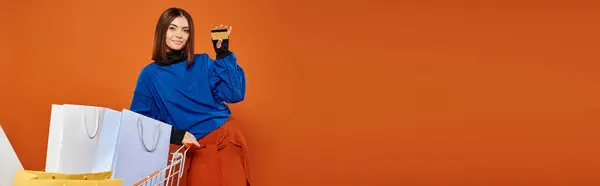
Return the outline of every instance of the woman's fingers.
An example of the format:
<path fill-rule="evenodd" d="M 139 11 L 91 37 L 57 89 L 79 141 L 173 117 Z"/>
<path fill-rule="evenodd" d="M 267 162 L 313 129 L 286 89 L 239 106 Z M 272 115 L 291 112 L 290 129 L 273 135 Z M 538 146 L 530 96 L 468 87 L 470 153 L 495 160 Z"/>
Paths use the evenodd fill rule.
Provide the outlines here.
<path fill-rule="evenodd" d="M 216 48 L 221 48 L 223 40 L 221 39 L 220 39 L 217 41 Z"/>

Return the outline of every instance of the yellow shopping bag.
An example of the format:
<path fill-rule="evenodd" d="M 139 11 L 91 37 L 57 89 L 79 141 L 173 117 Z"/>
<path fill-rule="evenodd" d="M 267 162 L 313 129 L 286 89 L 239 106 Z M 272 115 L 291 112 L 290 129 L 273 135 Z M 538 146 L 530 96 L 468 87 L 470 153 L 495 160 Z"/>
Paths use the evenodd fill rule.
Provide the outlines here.
<path fill-rule="evenodd" d="M 16 173 L 12 186 L 122 186 L 122 179 L 110 179 L 111 172 L 92 173 L 86 174 L 66 174 L 52 173 L 37 171 L 27 171 L 21 170 Z"/>

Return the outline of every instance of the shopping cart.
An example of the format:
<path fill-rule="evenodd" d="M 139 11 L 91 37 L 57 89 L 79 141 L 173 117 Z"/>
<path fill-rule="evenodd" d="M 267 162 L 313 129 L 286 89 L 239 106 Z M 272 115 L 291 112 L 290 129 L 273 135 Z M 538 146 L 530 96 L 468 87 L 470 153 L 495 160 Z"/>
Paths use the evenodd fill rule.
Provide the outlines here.
<path fill-rule="evenodd" d="M 134 186 L 156 186 L 160 185 L 169 186 L 175 185 L 178 186 L 180 182 L 182 176 L 184 172 L 186 154 L 189 149 L 189 145 L 185 144 L 175 151 L 176 152 L 171 153 L 171 159 L 169 160 L 169 164 L 165 167 L 161 169 L 154 172 L 148 176 L 137 182 Z"/>

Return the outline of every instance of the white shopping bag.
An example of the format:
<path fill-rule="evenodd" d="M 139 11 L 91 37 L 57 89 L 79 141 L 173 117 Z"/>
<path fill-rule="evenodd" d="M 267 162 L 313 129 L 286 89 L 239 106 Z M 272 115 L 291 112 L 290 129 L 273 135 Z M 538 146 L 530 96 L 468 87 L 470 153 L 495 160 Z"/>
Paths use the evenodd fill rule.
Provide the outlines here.
<path fill-rule="evenodd" d="M 171 126 L 167 124 L 125 109 L 122 112 L 122 117 L 117 146 L 117 153 L 114 171 L 114 178 L 123 180 L 123 185 L 132 185 L 137 182 L 156 171 L 161 169 L 167 166 L 169 151 Z"/>
<path fill-rule="evenodd" d="M 113 171 L 118 137 L 121 120 L 121 112 L 106 108 L 102 124 L 100 130 L 98 146 L 96 152 L 92 173 L 105 172 Z M 110 176 L 114 177 L 114 173 Z"/>
<path fill-rule="evenodd" d="M 52 172 L 70 174 L 80 174 L 92 172 L 93 167 L 98 145 L 100 129 L 103 122 L 104 115 L 106 108 L 90 106 L 64 104 L 66 105 L 52 105 L 52 109 L 46 163 L 46 172 Z"/>
<path fill-rule="evenodd" d="M 63 116 L 62 118 L 63 106 L 61 105 L 53 104 L 51 109 L 51 113 L 49 131 L 48 143 L 47 147 L 45 171 L 48 172 L 59 172 L 59 167 L 60 149 L 62 140 Z"/>
<path fill-rule="evenodd" d="M 1 126 L 0 127 L 0 182 L 0 186 L 11 186 L 15 175 L 18 170 L 23 170 L 22 165 L 13 148 Z"/>

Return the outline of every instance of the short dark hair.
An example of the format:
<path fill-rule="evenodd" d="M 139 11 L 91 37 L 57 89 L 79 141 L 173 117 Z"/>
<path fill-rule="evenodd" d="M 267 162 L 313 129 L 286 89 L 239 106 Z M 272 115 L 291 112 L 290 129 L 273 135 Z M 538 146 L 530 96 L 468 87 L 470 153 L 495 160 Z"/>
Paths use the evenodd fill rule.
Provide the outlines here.
<path fill-rule="evenodd" d="M 193 64 L 194 60 L 194 26 L 192 18 L 188 12 L 180 8 L 172 7 L 163 12 L 160 17 L 156 26 L 153 49 L 152 60 L 160 64 L 168 64 L 167 56 L 166 33 L 171 23 L 174 19 L 178 17 L 183 16 L 187 19 L 189 26 L 189 37 L 186 46 L 182 49 L 182 53 L 187 60 L 187 65 Z"/>

